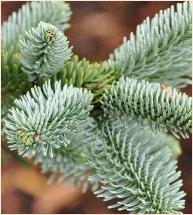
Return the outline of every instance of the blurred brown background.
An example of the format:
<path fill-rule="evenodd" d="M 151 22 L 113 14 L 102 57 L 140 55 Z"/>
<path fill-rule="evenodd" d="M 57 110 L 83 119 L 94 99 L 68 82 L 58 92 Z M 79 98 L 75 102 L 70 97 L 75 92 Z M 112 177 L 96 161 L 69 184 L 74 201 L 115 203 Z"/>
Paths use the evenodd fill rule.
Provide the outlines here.
<path fill-rule="evenodd" d="M 71 21 L 71 28 L 65 32 L 73 48 L 73 51 L 81 57 L 85 57 L 92 61 L 98 61 L 107 59 L 109 54 L 122 43 L 123 36 L 129 36 L 130 31 L 135 31 L 136 25 L 141 23 L 146 16 L 154 17 L 152 16 L 161 9 L 165 9 L 176 2 L 162 1 L 158 2 L 144 1 L 139 2 L 132 1 L 128 2 L 70 2 L 73 13 Z M 23 166 L 11 157 L 7 157 L 2 150 L 2 158 L 6 161 L 2 166 L 2 213 L 90 213 L 117 213 L 117 210 L 110 210 L 106 208 L 106 204 L 101 200 L 96 198 L 92 193 L 82 194 L 80 190 L 73 192 L 70 186 L 63 186 L 56 184 L 48 186 L 46 183 L 46 176 L 41 174 L 37 167 L 31 168 Z M 191 194 L 192 189 L 191 178 L 192 174 L 191 139 L 181 142 L 183 152 L 179 159 L 179 168 L 182 172 L 182 178 L 184 182 L 183 190 L 187 193 L 186 200 L 186 207 L 183 212 L 191 214 L 192 208 Z M 2 22 L 6 20 L 11 13 L 18 10 L 24 2 L 2 2 L 1 12 L 2 16 L 1 18 Z M 191 96 L 191 87 L 182 90 Z"/>

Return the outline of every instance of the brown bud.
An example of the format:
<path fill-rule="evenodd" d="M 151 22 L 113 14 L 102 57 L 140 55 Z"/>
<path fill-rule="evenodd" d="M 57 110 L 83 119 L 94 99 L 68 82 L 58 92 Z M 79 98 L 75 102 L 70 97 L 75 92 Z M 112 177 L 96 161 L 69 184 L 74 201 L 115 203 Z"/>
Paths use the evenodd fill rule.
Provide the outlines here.
<path fill-rule="evenodd" d="M 168 95 L 169 91 L 169 87 L 167 85 L 163 84 L 160 85 L 162 91 L 167 95 Z"/>
<path fill-rule="evenodd" d="M 34 143 L 39 143 L 40 138 L 38 137 L 40 137 L 39 134 L 36 133 L 36 135 L 35 133 L 33 137 Z"/>

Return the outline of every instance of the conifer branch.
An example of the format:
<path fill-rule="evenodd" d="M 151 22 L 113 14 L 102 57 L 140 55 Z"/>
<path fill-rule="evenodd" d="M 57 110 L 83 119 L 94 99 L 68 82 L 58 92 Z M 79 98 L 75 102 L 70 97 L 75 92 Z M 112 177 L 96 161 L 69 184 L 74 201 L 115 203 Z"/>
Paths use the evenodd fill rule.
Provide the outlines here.
<path fill-rule="evenodd" d="M 102 197 L 105 201 L 114 200 L 114 203 L 108 208 L 117 208 L 119 211 L 124 210 L 134 213 L 159 213 L 163 214 L 168 213 L 178 213 L 178 211 L 184 208 L 184 200 L 182 199 L 185 195 L 184 192 L 179 190 L 182 185 L 182 181 L 178 179 L 181 173 L 176 171 L 176 161 L 172 161 L 170 143 L 167 137 L 162 134 L 161 135 L 152 135 L 151 130 L 139 128 L 139 125 L 133 121 L 129 121 L 129 127 L 125 127 L 125 124 L 118 120 L 118 122 L 105 123 L 100 133 L 98 130 L 97 135 L 93 136 L 92 142 L 92 146 L 89 158 L 89 162 L 96 172 L 88 178 L 92 182 L 101 182 L 101 188 L 94 192 L 98 197 Z"/>
<path fill-rule="evenodd" d="M 139 81 L 139 82 L 135 79 L 121 78 L 112 88 L 110 93 L 104 95 L 102 102 L 105 115 L 109 115 L 114 114 L 131 116 L 132 118 L 137 120 L 146 126 L 148 122 L 154 130 L 162 130 L 166 131 L 168 130 L 178 138 L 179 138 L 178 134 L 180 134 L 183 138 L 187 138 L 192 129 L 192 99 L 185 94 L 177 91 L 177 90 L 170 87 L 164 86 L 157 83 L 150 83 L 147 81 Z"/>
<path fill-rule="evenodd" d="M 85 90 L 74 88 L 72 86 L 66 87 L 68 86 L 61 87 L 61 82 L 56 82 L 53 90 L 51 87 L 50 80 L 43 85 L 42 89 L 36 86 L 19 99 L 15 99 L 15 106 L 10 109 L 5 122 L 5 132 L 7 136 L 7 141 L 11 150 L 17 150 L 19 154 L 30 158 L 40 152 L 44 156 L 54 157 L 54 149 L 64 147 L 70 143 L 69 136 L 79 131 L 81 127 L 88 119 L 88 115 L 92 107 L 90 104 L 92 100 L 92 94 Z"/>
<path fill-rule="evenodd" d="M 2 92 L 3 93 L 2 100 L 2 105 L 3 111 L 2 115 L 4 118 L 7 113 L 8 108 L 13 104 L 13 97 L 17 98 L 19 95 L 23 94 L 31 88 L 31 84 L 28 80 L 27 76 L 21 69 L 20 62 L 19 43 L 19 39 L 23 38 L 25 31 L 29 31 L 32 27 L 36 27 L 40 21 L 48 22 L 54 25 L 62 31 L 66 30 L 71 25 L 67 24 L 70 19 L 72 13 L 70 9 L 69 4 L 65 2 L 48 2 L 28 2 L 19 9 L 17 13 L 13 12 L 6 22 L 4 22 L 2 26 L 1 36 L 2 42 L 1 59 L 2 61 L 1 66 L 2 76 L 1 74 Z"/>
<path fill-rule="evenodd" d="M 31 80 L 35 80 L 38 77 L 49 77 L 58 72 L 62 67 L 66 61 L 70 59 L 71 55 L 71 48 L 68 47 L 69 43 L 66 38 L 61 31 L 60 31 L 54 26 L 48 23 L 40 22 L 37 28 L 33 28 L 25 33 L 26 37 L 20 41 L 21 61 L 20 59 L 22 70 L 28 75 Z"/>
<path fill-rule="evenodd" d="M 9 15 L 8 21 L 3 23 L 2 30 L 2 32 L 3 48 L 7 48 L 15 43 L 15 42 L 19 41 L 19 38 L 27 31 L 33 27 L 37 27 L 37 26 L 40 21 L 47 22 L 53 25 L 54 25 L 62 31 L 70 27 L 68 23 L 72 14 L 68 3 L 60 2 L 46 2 L 41 1 L 43 2 L 28 2 L 24 5 L 22 7 L 17 13 L 15 11 L 10 17 Z"/>
<path fill-rule="evenodd" d="M 45 157 L 40 153 L 36 155 L 35 159 L 35 163 L 41 165 L 42 173 L 51 173 L 51 176 L 49 178 L 49 184 L 55 181 L 60 183 L 65 184 L 69 183 L 76 187 L 82 183 L 82 188 L 83 192 L 87 191 L 90 186 L 88 179 L 88 176 L 94 172 L 94 169 L 90 167 L 87 163 L 87 157 L 85 156 L 90 150 L 92 146 L 89 141 L 90 136 L 92 136 L 97 126 L 96 122 L 92 118 L 88 118 L 90 119 L 82 127 L 80 132 L 73 134 L 69 137 L 71 142 L 69 145 L 64 148 L 60 149 L 55 149 L 54 157 L 51 160 L 49 157 Z M 96 184 L 93 184 L 93 190 Z"/>
<path fill-rule="evenodd" d="M 57 74 L 51 77 L 51 79 L 53 83 L 57 80 L 61 80 L 62 85 L 63 84 L 72 85 L 79 88 L 81 87 L 89 90 L 93 93 L 94 97 L 94 103 L 98 103 L 101 97 L 106 90 L 110 90 L 112 85 L 113 81 L 116 80 L 117 75 L 115 70 L 109 68 L 106 62 L 98 63 L 91 63 L 87 60 L 84 58 L 80 60 L 79 59 L 77 55 L 74 55 L 63 67 Z"/>
<path fill-rule="evenodd" d="M 176 12 L 173 5 L 170 9 L 162 11 L 162 10 L 150 21 L 149 17 L 140 25 L 137 26 L 136 35 L 132 33 L 130 35 L 130 40 L 124 39 L 123 44 L 110 55 L 109 60 L 110 66 L 116 69 L 120 74 L 131 78 L 144 79 L 169 85 L 174 87 L 181 88 L 191 83 L 192 53 L 192 10 L 190 1 L 185 1 L 187 2 L 177 4 L 177 8 Z"/>
<path fill-rule="evenodd" d="M 147 19 L 137 27 L 136 37 L 132 33 L 129 41 L 125 41 L 110 57 L 108 61 L 97 63 L 91 63 L 84 58 L 80 60 L 75 54 L 71 59 L 71 49 L 67 40 L 61 31 L 67 29 L 71 13 L 69 4 L 60 2 L 32 2 L 26 4 L 16 13 L 9 17 L 8 21 L 3 24 L 2 31 L 2 50 L 3 110 L 9 108 L 4 124 L 4 130 L 9 148 L 24 157 L 33 158 L 36 164 L 40 165 L 43 173 L 51 173 L 50 181 L 57 180 L 61 183 L 70 183 L 76 186 L 81 182 L 85 192 L 92 183 L 92 188 L 97 196 L 103 198 L 105 202 L 112 199 L 114 203 L 109 207 L 136 213 L 177 213 L 184 208 L 184 192 L 180 190 L 182 183 L 175 161 L 181 152 L 180 144 L 175 138 L 163 133 L 168 131 L 177 137 L 181 136 L 185 138 L 191 133 L 192 116 L 192 99 L 186 95 L 167 85 L 180 88 L 190 83 L 191 59 L 192 15 L 190 2 L 178 3 L 175 11 L 173 6 L 169 9 L 162 11 L 151 20 Z M 95 104 L 94 110 L 91 103 Z M 19 40 L 21 52 L 19 52 Z M 100 100 L 102 105 L 98 107 Z"/>

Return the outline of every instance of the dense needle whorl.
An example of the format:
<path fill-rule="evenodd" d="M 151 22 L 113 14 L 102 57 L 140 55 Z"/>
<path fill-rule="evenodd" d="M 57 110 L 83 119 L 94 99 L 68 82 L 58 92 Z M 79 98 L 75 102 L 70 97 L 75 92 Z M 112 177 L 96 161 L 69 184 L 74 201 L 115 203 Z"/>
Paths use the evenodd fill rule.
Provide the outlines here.
<path fill-rule="evenodd" d="M 110 55 L 109 60 L 110 66 L 114 67 L 118 70 L 120 74 L 131 78 L 144 79 L 154 82 L 164 83 L 173 87 L 181 88 L 191 84 L 192 53 L 192 6 L 191 1 L 185 1 L 165 10 L 161 11 L 151 20 L 148 16 L 143 23 L 137 26 L 136 34 L 131 33 L 128 41 L 125 37 L 122 45 L 114 51 L 114 53 Z"/>
<path fill-rule="evenodd" d="M 19 99 L 15 99 L 15 107 L 11 108 L 5 121 L 5 133 L 6 133 L 10 149 L 14 150 L 18 150 L 18 153 L 30 157 L 34 156 L 37 153 L 41 153 L 45 156 L 48 155 L 53 158 L 54 150 L 52 149 L 64 147 L 70 143 L 70 135 L 80 131 L 82 125 L 87 122 L 89 113 L 92 108 L 91 103 L 93 97 L 91 93 L 86 90 L 66 86 L 62 87 L 60 81 L 55 82 L 54 88 L 52 89 L 49 79 L 43 86 L 42 89 L 36 86 Z"/>
<path fill-rule="evenodd" d="M 109 208 L 117 208 L 119 211 L 124 210 L 134 213 L 148 214 L 155 213 L 176 213 L 184 207 L 184 191 L 179 191 L 182 185 L 182 181 L 177 179 L 180 177 L 180 172 L 176 171 L 177 166 L 175 161 L 171 158 L 171 153 L 175 147 L 180 147 L 174 138 L 170 139 L 164 134 L 153 135 L 152 130 L 147 128 L 143 129 L 136 122 L 131 120 L 127 125 L 119 120 L 120 121 L 105 122 L 102 130 L 91 137 L 92 146 L 88 157 L 90 165 L 95 169 L 95 173 L 88 178 L 93 183 L 100 182 L 102 186 L 94 193 L 99 197 L 103 198 L 105 202 L 112 200 Z"/>
<path fill-rule="evenodd" d="M 26 72 L 31 80 L 35 80 L 38 76 L 46 78 L 51 76 L 56 73 L 61 69 L 65 62 L 69 60 L 72 54 L 71 52 L 71 48 L 69 48 L 69 43 L 66 38 L 61 31 L 54 26 L 48 23 L 40 22 L 37 28 L 33 28 L 27 32 L 25 38 L 20 41 L 21 61 L 21 65 L 24 72 Z"/>
<path fill-rule="evenodd" d="M 175 89 L 158 83 L 151 83 L 145 80 L 141 81 L 137 81 L 136 79 L 131 79 L 122 77 L 112 88 L 111 92 L 103 96 L 102 106 L 106 115 L 116 114 L 120 115 L 125 114 L 147 125 L 148 122 L 154 130 L 168 130 L 173 133 L 177 138 L 179 133 L 182 137 L 187 138 L 192 128 L 192 99 L 184 93 L 179 92 Z"/>
<path fill-rule="evenodd" d="M 67 147 L 60 149 L 55 149 L 55 154 L 53 158 L 45 157 L 41 154 L 37 154 L 35 158 L 35 163 L 41 165 L 42 173 L 46 173 L 50 172 L 49 183 L 57 181 L 63 184 L 70 184 L 76 187 L 78 185 L 82 184 L 82 188 L 83 192 L 87 191 L 90 186 L 88 179 L 88 175 L 90 175 L 95 170 L 89 166 L 87 162 L 87 158 L 84 154 L 88 154 L 92 145 L 90 141 L 90 137 L 95 133 L 95 129 L 97 128 L 97 124 L 93 118 L 89 118 L 87 122 L 82 126 L 82 130 L 79 132 L 70 136 L 71 143 Z M 96 189 L 95 188 L 97 184 L 92 185 L 92 189 Z"/>

